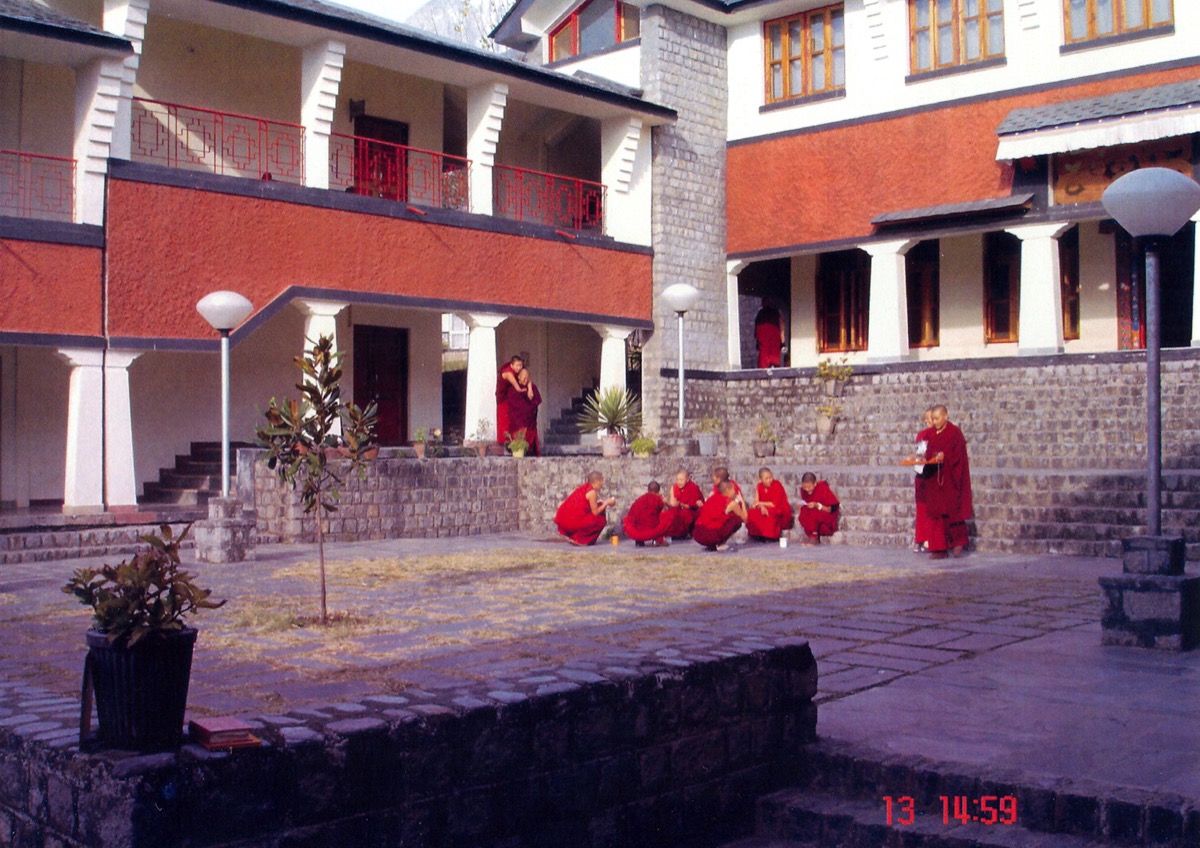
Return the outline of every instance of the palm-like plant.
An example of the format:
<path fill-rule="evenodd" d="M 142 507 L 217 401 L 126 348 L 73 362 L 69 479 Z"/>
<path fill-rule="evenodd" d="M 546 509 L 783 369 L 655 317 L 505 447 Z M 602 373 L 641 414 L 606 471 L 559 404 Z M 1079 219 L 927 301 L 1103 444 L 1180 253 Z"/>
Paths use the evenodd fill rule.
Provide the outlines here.
<path fill-rule="evenodd" d="M 618 435 L 626 438 L 630 432 L 639 432 L 641 425 L 641 408 L 638 396 L 619 386 L 611 385 L 601 390 L 597 391 L 588 397 L 581 412 L 577 415 L 577 425 L 582 433 L 591 433 L 604 432 L 610 435 Z"/>

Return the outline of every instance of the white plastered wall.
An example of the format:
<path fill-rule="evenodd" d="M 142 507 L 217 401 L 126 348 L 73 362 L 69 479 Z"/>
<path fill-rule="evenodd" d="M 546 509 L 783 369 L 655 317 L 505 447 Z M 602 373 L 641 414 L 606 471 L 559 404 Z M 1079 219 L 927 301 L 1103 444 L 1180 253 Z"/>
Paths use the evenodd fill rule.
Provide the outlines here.
<path fill-rule="evenodd" d="M 583 57 L 576 60 L 555 65 L 555 70 L 572 76 L 576 71 L 581 71 L 611 80 L 621 85 L 634 89 L 640 89 L 641 50 L 640 43 L 635 43 L 597 55 Z M 542 39 L 545 44 L 547 39 Z"/>
<path fill-rule="evenodd" d="M 1115 246 L 1114 236 L 1100 232 L 1098 222 L 1084 222 L 1079 225 L 1080 281 L 1080 339 L 1065 342 L 1065 351 L 1069 353 L 1108 351 L 1116 350 L 1118 343 Z"/>
<path fill-rule="evenodd" d="M 368 115 L 406 123 L 409 127 L 409 146 L 437 152 L 442 152 L 444 88 L 442 84 L 347 60 L 344 67 L 337 108 L 334 114 L 333 132 L 353 135 L 353 124 L 349 112 L 349 101 L 354 100 L 365 100 L 365 111 Z"/>
<path fill-rule="evenodd" d="M 789 336 L 790 342 L 790 362 L 793 367 L 814 367 L 819 359 L 816 317 L 816 277 L 818 257 L 815 253 L 791 257 L 791 320 Z"/>
<path fill-rule="evenodd" d="M 73 156 L 73 132 L 75 101 L 75 73 L 70 68 L 0 57 L 0 148 L 19 150 L 23 152 L 66 157 Z"/>
<path fill-rule="evenodd" d="M 0 504 L 27 507 L 30 500 L 63 500 L 69 368 L 50 347 L 0 347 Z"/>

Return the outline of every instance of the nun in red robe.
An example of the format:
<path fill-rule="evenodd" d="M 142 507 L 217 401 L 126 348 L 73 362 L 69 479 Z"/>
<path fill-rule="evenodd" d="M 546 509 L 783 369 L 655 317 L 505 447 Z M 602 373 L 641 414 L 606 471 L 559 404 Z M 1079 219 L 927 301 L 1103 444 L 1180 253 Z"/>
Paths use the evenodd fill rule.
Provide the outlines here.
<path fill-rule="evenodd" d="M 647 487 L 647 492 L 634 501 L 623 521 L 625 535 L 642 548 L 648 541 L 655 546 L 666 546 L 670 544 L 665 538 L 672 524 L 672 517 L 665 508 L 666 504 L 662 496 L 660 484 L 656 481 L 651 481 Z"/>
<path fill-rule="evenodd" d="M 922 475 L 925 479 L 926 510 L 930 532 L 928 546 L 932 559 L 943 559 L 949 555 L 960 556 L 964 554 L 969 541 L 966 522 L 973 516 L 973 498 L 966 441 L 960 429 L 949 421 L 946 407 L 939 405 L 932 409 L 933 428 L 928 432 L 926 458 L 934 460 L 923 467 Z"/>
<path fill-rule="evenodd" d="M 667 513 L 671 516 L 671 524 L 667 532 L 668 537 L 678 539 L 687 538 L 690 534 L 698 512 L 704 501 L 700 488 L 691 478 L 687 470 L 679 470 L 676 475 L 674 484 L 669 492 Z"/>
<path fill-rule="evenodd" d="M 734 497 L 742 499 L 742 491 L 736 481 L 732 480 L 726 467 L 714 467 L 711 473 L 711 478 L 713 485 L 710 496 L 714 496 L 720 493 L 721 482 L 728 481 L 733 485 Z"/>
<path fill-rule="evenodd" d="M 559 506 L 554 519 L 560 534 L 567 537 L 572 544 L 579 546 L 593 545 L 607 524 L 606 510 L 615 504 L 616 499 L 611 497 L 605 500 L 598 498 L 604 481 L 603 475 L 598 472 L 590 472 L 586 482 L 571 493 Z"/>
<path fill-rule="evenodd" d="M 777 367 L 781 366 L 783 333 L 781 316 L 769 297 L 762 300 L 762 307 L 755 317 L 754 332 L 757 348 L 757 368 Z"/>
<path fill-rule="evenodd" d="M 758 540 L 778 541 L 785 532 L 793 527 L 795 522 L 793 511 L 783 485 L 775 479 L 769 468 L 764 467 L 759 469 L 759 481 L 756 487 L 755 499 L 747 511 L 746 525 L 749 536 Z"/>
<path fill-rule="evenodd" d="M 514 355 L 498 372 L 495 394 L 497 405 L 496 413 L 497 433 L 497 441 L 501 444 L 507 444 L 509 434 L 511 430 L 508 401 L 509 393 L 517 391 L 517 374 L 525 367 L 521 355 Z"/>
<path fill-rule="evenodd" d="M 831 536 L 837 532 L 840 502 L 826 481 L 818 481 L 814 473 L 806 472 L 801 480 L 801 497 L 803 502 L 799 510 L 799 521 L 805 533 L 805 544 L 820 544 L 820 536 Z"/>

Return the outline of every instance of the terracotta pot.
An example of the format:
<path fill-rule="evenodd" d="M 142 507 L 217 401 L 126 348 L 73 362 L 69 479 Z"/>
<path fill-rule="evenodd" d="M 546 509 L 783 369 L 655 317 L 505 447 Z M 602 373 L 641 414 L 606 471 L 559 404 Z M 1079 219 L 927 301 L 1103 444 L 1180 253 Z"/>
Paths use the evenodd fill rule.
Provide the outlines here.
<path fill-rule="evenodd" d="M 423 459 L 426 454 L 426 442 L 414 442 L 413 445 L 414 450 L 418 459 Z"/>

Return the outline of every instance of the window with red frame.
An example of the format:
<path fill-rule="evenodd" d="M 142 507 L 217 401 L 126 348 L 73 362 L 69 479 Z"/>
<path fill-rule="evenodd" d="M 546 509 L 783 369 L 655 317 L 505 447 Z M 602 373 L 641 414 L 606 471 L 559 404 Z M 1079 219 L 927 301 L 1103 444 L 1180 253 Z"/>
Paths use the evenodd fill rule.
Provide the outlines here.
<path fill-rule="evenodd" d="M 576 9 L 550 33 L 550 62 L 598 51 L 640 37 L 640 8 L 615 0 L 591 0 Z"/>

